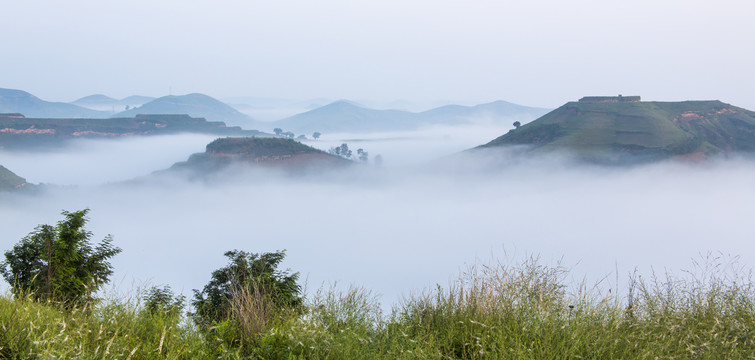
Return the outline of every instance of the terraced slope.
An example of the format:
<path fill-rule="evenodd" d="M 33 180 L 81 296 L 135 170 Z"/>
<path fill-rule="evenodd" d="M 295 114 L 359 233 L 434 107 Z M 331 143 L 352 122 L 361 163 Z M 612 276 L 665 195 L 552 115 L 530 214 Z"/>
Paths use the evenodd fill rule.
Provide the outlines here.
<path fill-rule="evenodd" d="M 567 151 L 587 159 L 612 161 L 631 160 L 653 160 L 681 156 L 691 156 L 702 158 L 717 154 L 748 153 L 755 151 L 755 112 L 740 108 L 718 101 L 686 101 L 679 102 L 570 102 L 528 124 L 509 132 L 478 148 L 491 148 L 510 145 L 529 145 L 531 153 Z"/>

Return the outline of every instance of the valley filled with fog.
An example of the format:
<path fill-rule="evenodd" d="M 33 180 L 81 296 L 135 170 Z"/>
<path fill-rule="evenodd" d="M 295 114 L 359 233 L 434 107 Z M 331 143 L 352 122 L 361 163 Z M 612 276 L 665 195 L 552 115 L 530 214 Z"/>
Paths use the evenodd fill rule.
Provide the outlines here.
<path fill-rule="evenodd" d="M 470 157 L 448 157 L 489 141 L 508 130 L 506 126 L 478 125 L 463 127 L 438 127 L 419 131 L 373 134 L 324 134 L 321 139 L 304 143 L 325 150 L 344 143 L 384 158 L 382 167 L 367 164 L 314 176 L 287 176 L 265 171 L 209 183 L 170 177 L 144 178 L 202 150 L 214 137 L 195 135 L 150 137 L 108 141 L 83 141 L 55 152 L 0 152 L 0 163 L 33 183 L 55 184 L 36 194 L 1 194 L 0 212 L 5 224 L 0 247 L 5 252 L 40 223 L 53 224 L 61 219 L 60 211 L 91 208 L 89 228 L 97 242 L 110 233 L 123 252 L 114 258 L 113 288 L 125 294 L 139 287 L 167 284 L 187 295 L 206 284 L 212 271 L 225 264 L 224 251 L 235 249 L 258 252 L 287 249 L 284 266 L 300 273 L 310 292 L 332 283 L 363 286 L 381 295 L 384 305 L 394 304 L 403 296 L 454 280 L 469 264 L 517 260 L 531 255 L 572 268 L 575 284 L 585 279 L 589 285 L 604 278 L 601 287 L 619 286 L 623 288 L 633 268 L 646 275 L 668 271 L 678 274 L 706 253 L 740 256 L 746 265 L 755 258 L 749 209 L 755 197 L 755 163 L 740 159 L 693 164 L 665 163 L 627 168 L 580 166 L 556 159 L 515 163 L 495 169 Z M 427 166 L 443 162 L 450 166 Z"/>

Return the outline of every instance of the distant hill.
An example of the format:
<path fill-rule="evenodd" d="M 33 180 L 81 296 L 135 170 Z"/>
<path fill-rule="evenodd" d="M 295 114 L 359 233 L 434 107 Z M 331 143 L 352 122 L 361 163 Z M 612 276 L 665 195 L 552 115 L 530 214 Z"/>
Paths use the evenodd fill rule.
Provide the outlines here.
<path fill-rule="evenodd" d="M 537 118 L 551 111 L 551 109 L 528 107 L 500 100 L 494 102 L 472 106 L 450 105 L 444 106 L 426 111 L 418 114 L 426 123 L 456 125 L 473 123 L 482 120 L 494 122 L 499 121 L 505 121 L 507 124 L 514 121 L 527 122 Z"/>
<path fill-rule="evenodd" d="M 397 110 L 378 110 L 366 108 L 358 104 L 342 100 L 324 106 L 271 123 L 268 127 L 277 127 L 299 133 L 310 133 L 315 131 L 326 132 L 364 132 L 414 130 L 424 125 L 455 125 L 470 124 L 478 122 L 498 122 L 529 121 L 549 111 L 545 109 L 522 106 L 501 101 L 473 106 L 449 105 L 419 113 Z"/>
<path fill-rule="evenodd" d="M 72 139 L 83 138 L 114 138 L 136 136 L 161 135 L 184 133 L 196 133 L 226 136 L 273 136 L 254 130 L 244 130 L 239 127 L 228 127 L 224 122 L 210 122 L 203 118 L 193 118 L 186 115 L 138 115 L 132 118 L 117 118 L 95 119 L 73 118 L 68 119 L 26 118 L 20 114 L 0 114 L 0 148 L 14 149 L 59 146 Z"/>
<path fill-rule="evenodd" d="M 25 179 L 15 174 L 0 164 L 0 191 L 12 191 L 17 190 L 29 185 L 27 184 Z"/>
<path fill-rule="evenodd" d="M 491 149 L 514 145 L 527 145 L 527 152 L 537 154 L 559 152 L 568 152 L 586 160 L 613 163 L 627 161 L 650 161 L 678 157 L 703 159 L 715 154 L 750 153 L 755 152 L 755 112 L 750 111 L 717 101 L 651 102 L 629 101 L 611 101 L 610 97 L 583 98 L 583 100 L 596 99 L 600 101 L 588 101 L 570 102 L 535 120 L 509 132 L 478 148 Z"/>
<path fill-rule="evenodd" d="M 332 155 L 290 139 L 274 138 L 259 138 L 251 137 L 235 138 L 231 137 L 217 139 L 207 145 L 205 152 L 191 155 L 187 161 L 174 164 L 171 168 L 159 173 L 172 172 L 187 172 L 193 177 L 206 177 L 227 169 L 233 165 L 249 168 L 262 168 L 283 170 L 287 172 L 311 172 L 343 167 L 353 164 L 353 162 L 337 156 Z"/>
<path fill-rule="evenodd" d="M 96 105 L 109 105 L 118 103 L 120 100 L 115 99 L 102 94 L 97 94 L 93 95 L 90 95 L 76 100 L 70 103 L 81 106 Z"/>
<path fill-rule="evenodd" d="M 120 100 L 112 98 L 102 94 L 95 94 L 78 99 L 72 102 L 71 104 L 95 110 L 111 112 L 116 111 L 124 111 L 125 107 L 133 107 L 140 106 L 156 98 L 150 97 L 133 95 Z"/>
<path fill-rule="evenodd" d="M 187 114 L 193 117 L 200 117 L 205 118 L 211 121 L 221 121 L 230 124 L 243 126 L 247 128 L 259 128 L 258 123 L 249 116 L 242 113 L 230 106 L 209 96 L 202 94 L 195 93 L 181 96 L 165 96 L 153 100 L 133 109 L 115 114 L 113 117 L 131 117 L 141 114 Z"/>
<path fill-rule="evenodd" d="M 132 95 L 127 97 L 120 100 L 121 104 L 127 104 L 133 106 L 139 106 L 151 101 L 155 100 L 157 98 L 152 97 L 136 95 Z"/>
<path fill-rule="evenodd" d="M 268 127 L 272 126 L 300 133 L 310 133 L 315 131 L 326 132 L 366 132 L 400 130 L 414 129 L 416 126 L 413 113 L 397 110 L 379 110 L 369 109 L 348 101 L 341 100 L 288 118 L 271 123 Z"/>
<path fill-rule="evenodd" d="M 109 116 L 109 112 L 98 111 L 85 108 L 72 104 L 57 102 L 50 102 L 42 100 L 27 92 L 19 90 L 0 88 L 0 113 L 21 113 L 28 117 L 45 118 L 101 118 Z"/>

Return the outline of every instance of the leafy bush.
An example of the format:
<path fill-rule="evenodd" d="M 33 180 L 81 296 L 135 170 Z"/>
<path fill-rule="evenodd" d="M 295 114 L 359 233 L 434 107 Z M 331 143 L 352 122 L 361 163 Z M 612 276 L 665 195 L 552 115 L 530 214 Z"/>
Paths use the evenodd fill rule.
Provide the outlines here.
<path fill-rule="evenodd" d="M 157 287 L 151 287 L 143 297 L 144 303 L 144 310 L 150 314 L 155 314 L 162 313 L 168 315 L 176 316 L 180 314 L 185 305 L 185 296 L 181 295 L 175 295 L 169 286 L 167 285 L 161 288 Z"/>
<path fill-rule="evenodd" d="M 285 251 L 259 254 L 236 250 L 223 254 L 230 260 L 228 265 L 212 273 L 212 278 L 202 291 L 194 290 L 194 299 L 192 304 L 195 308 L 194 320 L 201 327 L 208 327 L 214 323 L 232 318 L 235 304 L 237 310 L 245 304 L 252 306 L 260 311 L 264 301 L 269 301 L 271 306 L 277 309 L 296 309 L 302 306 L 301 288 L 297 283 L 299 273 L 290 274 L 288 270 L 283 271 L 276 269 L 285 257 Z M 248 299 L 241 299 L 245 295 Z"/>
<path fill-rule="evenodd" d="M 122 250 L 112 245 L 112 238 L 109 234 L 100 244 L 93 248 L 89 241 L 93 234 L 84 228 L 88 220 L 86 215 L 90 209 L 85 209 L 80 211 L 72 212 L 63 211 L 64 220 L 59 221 L 56 226 L 40 225 L 5 254 L 6 261 L 0 262 L 0 271 L 5 279 L 12 287 L 14 295 L 30 294 L 35 300 L 47 300 L 64 303 L 68 307 L 91 300 L 91 294 L 107 283 L 112 272 L 112 267 L 108 260 Z"/>

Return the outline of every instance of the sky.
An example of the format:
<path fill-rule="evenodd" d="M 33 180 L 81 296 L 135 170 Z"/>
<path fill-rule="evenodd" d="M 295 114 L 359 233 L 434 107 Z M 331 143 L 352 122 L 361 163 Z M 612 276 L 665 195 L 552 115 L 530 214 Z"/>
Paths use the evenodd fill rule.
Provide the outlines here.
<path fill-rule="evenodd" d="M 3 17 L 0 44 L 0 87 L 25 90 L 47 101 L 70 101 L 99 92 L 118 99 L 135 94 L 153 96 L 199 92 L 218 98 L 240 96 L 293 99 L 317 98 L 428 101 L 443 100 L 478 103 L 501 99 L 529 106 L 555 107 L 586 95 L 642 95 L 644 100 L 673 101 L 692 99 L 714 99 L 755 110 L 755 48 L 749 43 L 755 32 L 755 2 L 738 0 L 660 0 L 610 1 L 601 0 L 461 1 L 451 0 L 381 1 L 327 0 L 236 1 L 72 0 L 63 2 L 1 0 Z"/>

